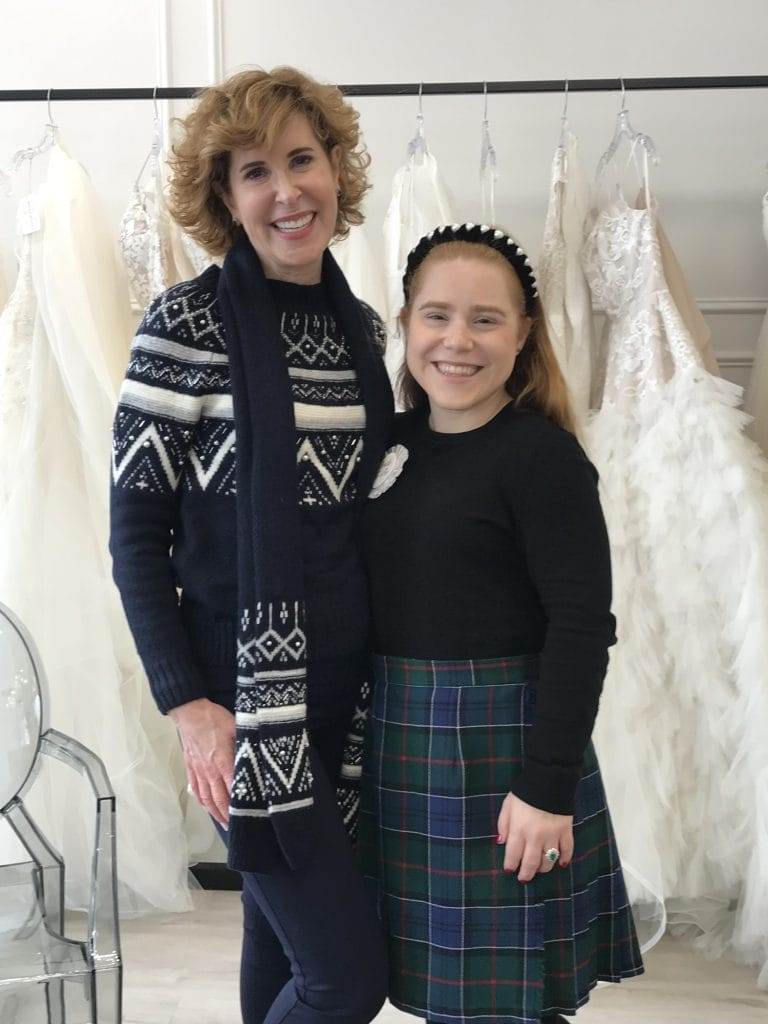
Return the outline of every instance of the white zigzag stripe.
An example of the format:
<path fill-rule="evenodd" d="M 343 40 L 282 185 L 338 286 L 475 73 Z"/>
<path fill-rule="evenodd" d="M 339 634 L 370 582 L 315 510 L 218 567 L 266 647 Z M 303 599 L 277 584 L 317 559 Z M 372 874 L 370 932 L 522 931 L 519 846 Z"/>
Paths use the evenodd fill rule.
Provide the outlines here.
<path fill-rule="evenodd" d="M 259 748 L 261 753 L 276 776 L 288 792 L 292 790 L 299 772 L 304 767 L 304 755 L 308 747 L 308 737 L 305 730 L 301 736 L 298 749 L 291 765 L 291 771 L 287 774 L 275 760 L 270 753 L 265 742 L 259 742 Z"/>
<path fill-rule="evenodd" d="M 189 460 L 194 469 L 196 478 L 202 490 L 206 490 L 208 485 L 215 476 L 220 468 L 223 461 L 235 442 L 235 431 L 231 430 L 219 448 L 207 471 L 205 470 L 196 452 L 192 449 L 189 454 Z"/>
<path fill-rule="evenodd" d="M 258 788 L 262 799 L 266 801 L 266 796 L 262 777 L 256 756 L 249 740 L 245 738 L 237 747 L 235 755 L 235 776 L 237 773 L 237 764 L 242 760 L 247 760 L 251 765 Z M 233 788 L 235 788 L 236 782 Z"/>
<path fill-rule="evenodd" d="M 306 438 L 297 451 L 297 462 L 301 463 L 302 457 L 306 454 L 311 462 L 325 482 L 337 501 L 341 501 L 342 493 L 356 466 L 356 456 L 362 451 L 363 445 L 362 437 L 357 443 L 350 457 L 343 477 L 337 486 L 330 472 L 317 455 L 310 439 Z"/>
<path fill-rule="evenodd" d="M 173 490 L 177 488 L 179 478 L 175 474 L 168 454 L 155 425 L 151 424 L 139 434 L 118 465 L 115 453 L 113 451 L 112 466 L 114 480 L 116 484 L 135 457 L 138 451 L 143 448 L 145 442 L 149 440 L 155 448 L 170 485 Z"/>

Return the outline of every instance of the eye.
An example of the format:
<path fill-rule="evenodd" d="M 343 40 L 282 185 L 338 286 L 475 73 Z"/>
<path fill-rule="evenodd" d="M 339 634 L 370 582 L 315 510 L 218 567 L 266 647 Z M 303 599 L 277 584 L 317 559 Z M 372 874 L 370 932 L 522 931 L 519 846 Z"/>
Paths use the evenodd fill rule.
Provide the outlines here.
<path fill-rule="evenodd" d="M 313 155 L 309 153 L 301 154 L 294 158 L 293 162 L 294 166 L 303 167 L 308 166 L 313 160 Z"/>
<path fill-rule="evenodd" d="M 425 313 L 425 319 L 438 321 L 445 320 L 446 318 L 445 314 L 433 311 Z"/>
<path fill-rule="evenodd" d="M 263 167 L 252 167 L 245 173 L 245 178 L 251 180 L 260 180 L 267 176 L 267 170 Z"/>
<path fill-rule="evenodd" d="M 476 322 L 483 325 L 490 325 L 494 326 L 499 322 L 492 317 L 483 315 L 476 318 Z"/>

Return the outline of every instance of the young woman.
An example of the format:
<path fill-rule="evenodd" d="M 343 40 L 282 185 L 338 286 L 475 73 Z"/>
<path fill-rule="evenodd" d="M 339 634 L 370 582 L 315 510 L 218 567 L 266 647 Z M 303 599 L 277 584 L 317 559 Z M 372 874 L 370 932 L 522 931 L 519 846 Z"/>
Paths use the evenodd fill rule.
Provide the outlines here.
<path fill-rule="evenodd" d="M 530 262 L 516 243 L 498 229 L 466 225 L 438 229 L 411 252 L 404 277 L 406 357 L 401 386 L 407 411 L 396 418 L 394 438 L 365 513 L 364 528 L 374 619 L 374 694 L 365 767 L 361 844 L 366 873 L 375 880 L 379 909 L 389 941 L 391 1001 L 404 1010 L 443 1024 L 532 1024 L 578 1010 L 598 980 L 614 981 L 640 974 L 643 968 L 597 763 L 590 739 L 614 633 L 609 550 L 594 470 L 572 434 L 566 390 L 546 334 Z"/>

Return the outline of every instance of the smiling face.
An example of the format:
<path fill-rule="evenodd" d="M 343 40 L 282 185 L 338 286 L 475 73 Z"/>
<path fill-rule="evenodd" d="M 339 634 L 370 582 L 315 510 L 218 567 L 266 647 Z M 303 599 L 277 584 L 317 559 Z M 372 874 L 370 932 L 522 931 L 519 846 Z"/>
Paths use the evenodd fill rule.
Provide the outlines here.
<path fill-rule="evenodd" d="M 505 386 L 533 322 L 525 316 L 523 290 L 512 269 L 469 256 L 458 256 L 445 260 L 435 259 L 423 269 L 417 293 L 411 295 L 406 328 L 406 359 L 409 372 L 429 397 L 431 426 L 439 432 L 457 432 L 473 429 L 486 423 L 511 400 Z"/>
<path fill-rule="evenodd" d="M 266 277 L 303 284 L 312 284 L 320 281 L 323 254 L 335 232 L 338 207 L 339 162 L 337 149 L 327 153 L 315 135 L 307 118 L 301 114 L 293 114 L 271 148 L 260 146 L 234 149 L 230 154 L 229 192 L 222 197 L 234 219 L 241 223 L 260 260 Z"/>

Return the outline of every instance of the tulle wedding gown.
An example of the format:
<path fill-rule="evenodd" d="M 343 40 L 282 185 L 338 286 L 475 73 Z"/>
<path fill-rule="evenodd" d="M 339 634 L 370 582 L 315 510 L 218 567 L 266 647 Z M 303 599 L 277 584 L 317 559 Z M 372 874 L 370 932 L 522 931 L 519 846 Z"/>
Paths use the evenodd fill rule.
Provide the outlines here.
<path fill-rule="evenodd" d="M 601 399 L 587 431 L 587 448 L 601 475 L 601 494 L 611 540 L 619 644 L 613 649 L 595 734 L 622 854 L 629 864 L 660 866 L 663 896 L 684 900 L 685 917 L 706 932 L 701 944 L 715 954 L 728 945 L 753 962 L 764 964 L 768 953 L 768 689 L 764 668 L 768 661 L 768 465 L 743 430 L 746 418 L 738 409 L 742 389 L 706 370 L 702 357 L 672 297 L 664 274 L 654 206 L 648 189 L 646 159 L 644 208 L 631 207 L 618 191 L 595 212 L 582 256 L 595 307 L 606 314 L 606 330 L 599 369 Z M 730 899 L 739 909 L 725 921 Z M 719 899 L 723 915 L 710 914 Z"/>

